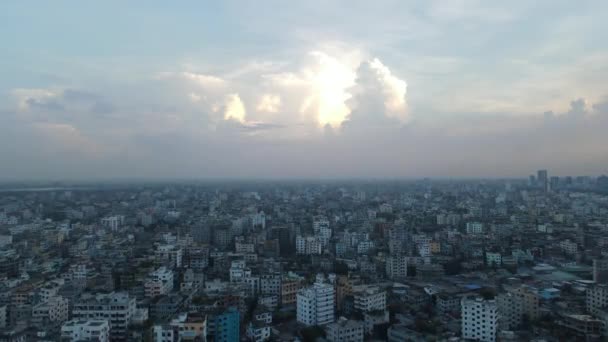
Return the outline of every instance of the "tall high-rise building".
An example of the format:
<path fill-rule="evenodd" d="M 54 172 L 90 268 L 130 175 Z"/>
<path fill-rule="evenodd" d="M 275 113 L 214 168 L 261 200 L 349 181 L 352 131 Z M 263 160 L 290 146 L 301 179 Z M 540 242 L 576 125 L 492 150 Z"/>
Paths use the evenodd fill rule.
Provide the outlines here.
<path fill-rule="evenodd" d="M 308 326 L 317 325 L 324 325 L 334 322 L 334 295 L 335 291 L 333 285 L 325 283 L 321 277 L 317 276 L 317 280 L 313 286 L 300 290 L 297 295 L 297 321 Z"/>
<path fill-rule="evenodd" d="M 549 183 L 548 174 L 547 170 L 538 170 L 537 175 L 537 180 L 538 184 L 544 192 L 548 192 L 549 190 Z"/>
<path fill-rule="evenodd" d="M 608 285 L 604 284 L 599 284 L 587 289 L 586 294 L 586 307 L 588 312 L 596 316 L 604 307 L 608 306 Z"/>
<path fill-rule="evenodd" d="M 461 333 L 463 338 L 469 340 L 473 340 L 485 342 L 492 342 L 496 341 L 496 336 L 498 321 L 497 304 L 495 300 L 487 300 L 480 297 L 464 297 L 461 302 L 462 311 L 461 328 Z"/>
<path fill-rule="evenodd" d="M 594 259 L 593 262 L 593 281 L 594 281 L 599 284 L 603 284 L 608 283 L 608 259 Z"/>

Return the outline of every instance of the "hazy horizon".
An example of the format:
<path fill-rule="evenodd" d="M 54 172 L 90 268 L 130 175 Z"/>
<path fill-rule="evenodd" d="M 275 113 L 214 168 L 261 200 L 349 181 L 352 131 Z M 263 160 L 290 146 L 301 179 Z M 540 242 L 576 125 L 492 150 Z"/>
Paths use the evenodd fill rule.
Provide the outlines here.
<path fill-rule="evenodd" d="M 399 1 L 310 1 L 299 3 L 275 1 L 226 1 L 216 2 L 145 3 L 106 1 L 99 3 L 6 1 L 0 4 L 4 48 L 0 58 L 0 181 L 85 181 L 189 179 L 299 180 L 314 179 L 523 179 L 541 169 L 549 169 L 549 176 L 596 176 L 608 173 L 608 45 L 608 2 L 555 1 L 492 3 L 468 0 L 449 2 Z"/>

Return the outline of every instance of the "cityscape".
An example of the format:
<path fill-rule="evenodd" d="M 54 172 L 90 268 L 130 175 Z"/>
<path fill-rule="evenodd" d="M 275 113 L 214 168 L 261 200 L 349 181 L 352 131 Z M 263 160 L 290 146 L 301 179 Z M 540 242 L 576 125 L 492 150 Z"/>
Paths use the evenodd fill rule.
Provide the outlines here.
<path fill-rule="evenodd" d="M 206 182 L 68 185 L 57 183 L 45 188 L 4 188 L 0 194 L 0 324 L 2 341 L 304 341 L 457 341 L 461 340 L 504 341 L 598 340 L 606 336 L 608 324 L 608 177 L 554 177 L 545 169 L 527 178 L 503 180 L 453 180 L 285 182 Z"/>
<path fill-rule="evenodd" d="M 314 0 L 50 1 L 0 0 L 0 324 L 1 342 L 608 342 L 608 1 L 531 0 Z"/>

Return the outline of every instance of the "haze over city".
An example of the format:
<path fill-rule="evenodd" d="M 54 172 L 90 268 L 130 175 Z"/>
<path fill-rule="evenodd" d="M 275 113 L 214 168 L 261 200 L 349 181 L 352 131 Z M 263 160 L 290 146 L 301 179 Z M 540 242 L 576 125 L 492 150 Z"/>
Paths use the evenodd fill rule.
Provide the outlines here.
<path fill-rule="evenodd" d="M 513 1 L 502 3 L 478 1 L 430 2 L 422 1 L 326 2 L 242 1 L 159 3 L 108 1 L 94 3 L 7 1 L 0 4 L 2 52 L 0 70 L 0 179 L 301 178 L 524 177 L 532 170 L 549 167 L 554 175 L 598 175 L 608 172 L 608 146 L 605 135 L 608 124 L 608 48 L 608 3 L 601 1 Z"/>

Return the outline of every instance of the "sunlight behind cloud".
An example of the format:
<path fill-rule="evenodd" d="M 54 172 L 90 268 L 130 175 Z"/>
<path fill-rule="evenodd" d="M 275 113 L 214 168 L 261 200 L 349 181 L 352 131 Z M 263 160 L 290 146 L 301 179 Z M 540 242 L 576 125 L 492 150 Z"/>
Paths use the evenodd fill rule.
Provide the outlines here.
<path fill-rule="evenodd" d="M 243 103 L 238 94 L 229 94 L 226 98 L 224 116 L 224 120 L 235 120 L 241 123 L 245 123 L 245 113 L 246 115 L 245 107 Z"/>

